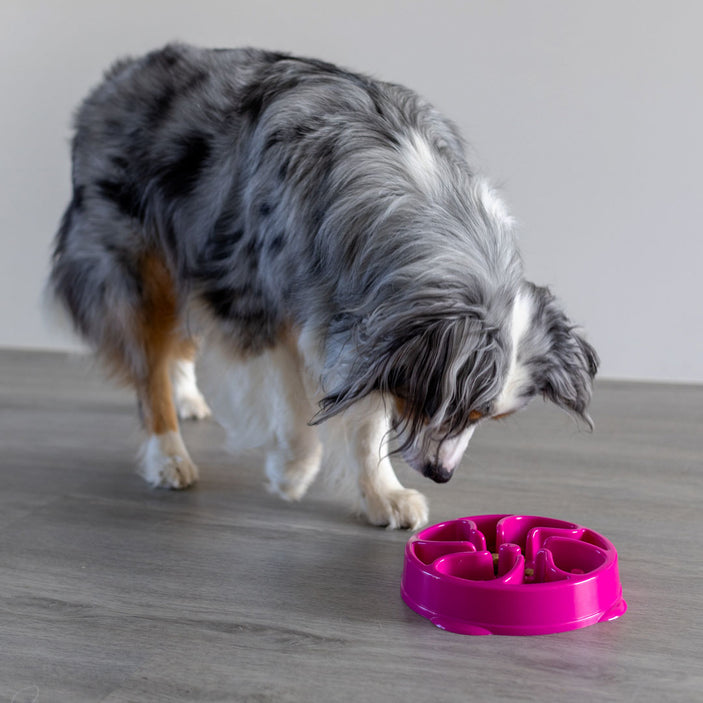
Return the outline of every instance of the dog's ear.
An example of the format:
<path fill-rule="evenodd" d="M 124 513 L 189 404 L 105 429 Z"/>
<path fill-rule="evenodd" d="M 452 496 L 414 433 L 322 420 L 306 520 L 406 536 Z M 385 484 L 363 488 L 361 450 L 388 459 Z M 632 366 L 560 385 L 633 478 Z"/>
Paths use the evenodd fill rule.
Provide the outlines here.
<path fill-rule="evenodd" d="M 592 395 L 592 383 L 599 367 L 599 359 L 595 350 L 581 335 L 562 310 L 558 302 L 548 289 L 530 285 L 535 304 L 533 324 L 525 342 L 530 348 L 528 354 L 535 371 L 535 381 L 539 390 L 546 398 L 580 418 L 592 429 L 593 423 L 587 411 Z"/>
<path fill-rule="evenodd" d="M 425 320 L 421 314 L 417 314 L 411 319 L 399 319 L 397 314 L 389 314 L 386 320 L 374 315 L 360 322 L 352 333 L 354 342 L 346 346 L 355 349 L 355 356 L 346 366 L 346 374 L 339 388 L 322 399 L 320 403 L 320 411 L 315 417 L 312 423 L 317 424 L 343 411 L 372 392 L 378 391 L 403 400 L 419 422 L 423 415 L 428 416 L 432 414 L 431 403 L 442 383 L 453 337 L 453 325 L 445 319 Z M 394 328 L 388 323 L 394 318 L 398 325 Z"/>
<path fill-rule="evenodd" d="M 371 392 L 380 391 L 385 397 L 392 396 L 402 402 L 405 427 L 411 436 L 418 433 L 423 426 L 441 427 L 446 431 L 463 430 L 469 406 L 486 405 L 498 392 L 507 360 L 507 351 L 500 345 L 495 330 L 486 327 L 483 308 L 467 305 L 430 305 L 424 300 L 426 310 L 408 304 L 395 311 L 387 308 L 363 321 L 354 344 L 345 346 L 355 350 L 354 362 L 350 364 L 341 388 L 322 399 L 319 412 L 312 422 L 317 424 L 342 411 Z"/>

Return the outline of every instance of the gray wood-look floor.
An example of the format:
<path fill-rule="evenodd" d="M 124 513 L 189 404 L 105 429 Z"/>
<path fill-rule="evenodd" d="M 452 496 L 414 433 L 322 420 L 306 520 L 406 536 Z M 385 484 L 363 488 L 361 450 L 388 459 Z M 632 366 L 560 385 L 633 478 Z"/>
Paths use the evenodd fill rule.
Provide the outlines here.
<path fill-rule="evenodd" d="M 301 504 L 287 504 L 266 493 L 258 460 L 230 458 L 222 449 L 223 431 L 211 421 L 186 425 L 183 433 L 203 476 L 197 487 L 186 492 L 150 491 L 132 469 L 140 435 L 131 395 L 104 382 L 87 361 L 48 354 L 2 351 L 0 359 L 0 701 L 110 701 L 512 701 L 703 701 L 703 438 L 703 387 L 603 382 L 597 388 L 593 408 L 596 432 L 580 432 L 566 415 L 538 401 L 516 418 L 479 429 L 461 469 L 448 486 L 433 485 L 399 465 L 401 480 L 428 493 L 433 521 L 489 512 L 539 514 L 577 521 L 610 537 L 618 549 L 628 612 L 619 620 L 568 633 L 538 637 L 467 637 L 441 631 L 408 609 L 398 596 L 406 534 L 369 527 L 347 512 L 344 502 L 315 487 Z"/>

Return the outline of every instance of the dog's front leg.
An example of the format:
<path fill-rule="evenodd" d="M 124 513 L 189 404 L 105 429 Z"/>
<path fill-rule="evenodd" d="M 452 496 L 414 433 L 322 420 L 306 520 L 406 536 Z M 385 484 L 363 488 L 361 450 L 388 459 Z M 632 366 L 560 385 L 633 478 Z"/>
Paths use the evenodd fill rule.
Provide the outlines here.
<path fill-rule="evenodd" d="M 327 449 L 331 449 L 333 454 L 344 459 L 345 466 L 355 472 L 363 510 L 371 523 L 394 529 L 402 528 L 416 529 L 426 523 L 428 518 L 428 508 L 426 498 L 416 490 L 405 488 L 397 478 L 388 456 L 387 440 L 389 432 L 389 424 L 385 405 L 379 394 L 372 394 L 354 405 L 336 418 L 332 418 L 323 425 L 336 425 L 324 440 Z M 337 446 L 329 448 L 329 442 Z"/>

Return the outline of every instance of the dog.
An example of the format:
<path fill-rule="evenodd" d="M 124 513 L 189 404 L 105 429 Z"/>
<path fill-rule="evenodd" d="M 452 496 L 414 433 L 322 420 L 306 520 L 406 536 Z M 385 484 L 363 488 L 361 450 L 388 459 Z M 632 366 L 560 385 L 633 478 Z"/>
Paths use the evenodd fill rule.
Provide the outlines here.
<path fill-rule="evenodd" d="M 324 455 L 333 453 L 355 479 L 362 508 L 372 524 L 415 529 L 428 520 L 426 497 L 401 485 L 390 463 L 390 440 L 410 466 L 437 483 L 450 480 L 478 423 L 514 413 L 539 394 L 591 425 L 587 410 L 598 365 L 597 353 L 571 323 L 550 291 L 526 281 L 514 238 L 514 224 L 497 193 L 468 164 L 463 140 L 455 125 L 413 91 L 313 59 L 254 49 L 205 49 L 174 43 L 145 56 L 118 61 L 77 110 L 72 148 L 72 196 L 56 236 L 49 284 L 80 332 L 110 369 L 134 386 L 147 437 L 141 456 L 142 474 L 151 485 L 180 489 L 193 485 L 199 475 L 179 432 L 178 417 L 205 417 L 210 411 L 196 384 L 194 362 L 199 338 L 224 350 L 242 383 L 248 378 L 267 414 L 274 442 L 265 459 L 270 488 L 286 499 L 300 499 L 318 472 Z"/>

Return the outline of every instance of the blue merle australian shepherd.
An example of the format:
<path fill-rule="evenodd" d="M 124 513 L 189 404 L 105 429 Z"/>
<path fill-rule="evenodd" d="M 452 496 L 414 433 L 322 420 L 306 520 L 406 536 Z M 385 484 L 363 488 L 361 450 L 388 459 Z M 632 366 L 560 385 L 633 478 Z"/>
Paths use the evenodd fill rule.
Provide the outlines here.
<path fill-rule="evenodd" d="M 412 467 L 435 482 L 449 481 L 478 423 L 515 412 L 536 395 L 542 395 L 591 424 L 587 410 L 598 359 L 592 347 L 578 334 L 549 291 L 524 280 L 511 220 L 498 197 L 468 164 L 458 129 L 415 92 L 319 61 L 259 50 L 207 50 L 172 44 L 142 58 L 117 62 L 79 108 L 72 147 L 73 193 L 56 238 L 50 286 L 101 360 L 135 387 L 147 436 L 141 459 L 143 476 L 154 486 L 185 488 L 197 481 L 198 471 L 182 441 L 177 417 L 203 417 L 210 412 L 196 385 L 193 365 L 198 341 L 224 352 L 230 363 L 228 399 L 250 422 L 238 433 L 244 445 L 267 440 L 266 471 L 272 489 L 288 500 L 301 498 L 327 457 L 355 477 L 361 507 L 372 524 L 416 528 L 428 519 L 425 496 L 401 486 L 389 461 L 389 440 Z"/>

